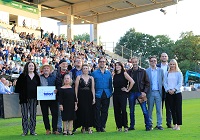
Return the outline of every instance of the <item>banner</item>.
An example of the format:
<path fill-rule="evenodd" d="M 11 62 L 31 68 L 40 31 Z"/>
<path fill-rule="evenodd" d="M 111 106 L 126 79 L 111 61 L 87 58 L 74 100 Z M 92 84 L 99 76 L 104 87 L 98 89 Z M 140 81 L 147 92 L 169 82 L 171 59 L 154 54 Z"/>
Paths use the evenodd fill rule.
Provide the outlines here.
<path fill-rule="evenodd" d="M 55 87 L 56 86 L 38 86 L 37 89 L 37 100 L 56 100 L 56 94 L 54 93 Z"/>
<path fill-rule="evenodd" d="M 1 4 L 11 7 L 22 10 L 36 14 L 40 13 L 39 12 L 38 8 L 36 8 L 36 7 L 25 4 L 18 2 L 17 2 L 13 0 L 0 0 L 0 4 Z"/>

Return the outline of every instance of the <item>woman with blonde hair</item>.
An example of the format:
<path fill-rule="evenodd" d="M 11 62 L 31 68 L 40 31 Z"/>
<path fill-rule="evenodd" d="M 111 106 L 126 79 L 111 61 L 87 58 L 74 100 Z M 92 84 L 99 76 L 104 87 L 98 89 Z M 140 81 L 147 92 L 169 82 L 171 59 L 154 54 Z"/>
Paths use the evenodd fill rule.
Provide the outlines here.
<path fill-rule="evenodd" d="M 71 79 L 69 74 L 66 74 L 64 77 L 64 84 L 59 90 L 59 101 L 60 105 L 59 107 L 61 111 L 62 118 L 63 124 L 63 135 L 73 135 L 74 133 L 72 132 L 73 126 L 73 120 L 75 120 L 75 112 L 77 109 L 77 102 L 75 92 L 71 85 L 72 83 L 72 79 Z"/>
<path fill-rule="evenodd" d="M 178 65 L 177 61 L 174 59 L 172 59 L 169 63 L 169 69 L 167 73 L 165 74 L 164 83 L 164 87 L 167 94 L 166 95 L 166 100 L 168 100 L 171 112 L 172 112 L 172 116 L 173 122 L 174 125 L 173 130 L 180 130 L 180 125 L 182 125 L 182 99 L 181 88 L 183 80 L 183 76 L 182 73 L 179 68 Z"/>

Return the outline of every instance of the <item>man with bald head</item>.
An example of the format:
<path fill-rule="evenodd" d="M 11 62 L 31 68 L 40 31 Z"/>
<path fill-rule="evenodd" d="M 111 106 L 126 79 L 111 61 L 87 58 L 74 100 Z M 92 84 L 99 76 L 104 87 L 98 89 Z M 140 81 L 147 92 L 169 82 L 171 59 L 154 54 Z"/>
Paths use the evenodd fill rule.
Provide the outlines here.
<path fill-rule="evenodd" d="M 166 114 L 166 124 L 168 128 L 172 128 L 171 124 L 172 118 L 172 116 L 168 101 L 166 99 L 166 93 L 164 89 L 164 85 L 162 88 L 162 110 L 165 102 Z M 167 53 L 162 53 L 160 57 L 160 59 L 161 63 L 157 64 L 157 67 L 161 67 L 159 68 L 163 69 L 164 75 L 167 73 L 168 69 L 168 57 Z"/>

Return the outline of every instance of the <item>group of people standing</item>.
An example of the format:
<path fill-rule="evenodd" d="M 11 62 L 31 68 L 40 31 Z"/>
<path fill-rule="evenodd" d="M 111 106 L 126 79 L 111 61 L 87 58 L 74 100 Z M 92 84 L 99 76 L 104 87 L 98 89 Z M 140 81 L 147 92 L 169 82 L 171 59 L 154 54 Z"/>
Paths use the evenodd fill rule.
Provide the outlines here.
<path fill-rule="evenodd" d="M 19 93 L 19 98 L 21 106 L 22 118 L 22 125 L 23 131 L 22 136 L 27 136 L 29 129 L 31 135 L 38 135 L 35 132 L 36 123 L 37 91 L 37 86 L 55 86 L 56 88 L 54 92 L 56 95 L 56 100 L 46 100 L 40 101 L 40 104 L 47 136 L 50 133 L 57 134 L 63 133 L 63 135 L 73 135 L 77 128 L 82 127 L 80 132 L 84 133 L 88 132 L 89 134 L 93 133 L 92 127 L 95 127 L 97 132 L 106 132 L 106 124 L 108 116 L 108 112 L 110 101 L 110 97 L 113 96 L 113 102 L 115 122 L 119 132 L 121 132 L 124 126 L 124 132 L 135 130 L 135 111 L 136 99 L 141 107 L 144 116 L 146 132 L 153 129 L 153 121 L 152 114 L 155 103 L 156 107 L 157 123 L 155 129 L 163 130 L 162 123 L 162 113 L 163 105 L 165 102 L 166 112 L 167 127 L 172 129 L 171 122 L 173 118 L 173 130 L 180 130 L 180 125 L 182 125 L 182 100 L 181 89 L 183 77 L 181 72 L 175 59 L 173 59 L 168 63 L 168 57 L 166 53 L 161 53 L 161 64 L 157 64 L 157 60 L 156 56 L 149 57 L 149 61 L 150 67 L 145 70 L 138 65 L 139 62 L 137 57 L 131 58 L 132 68 L 126 72 L 123 65 L 121 62 L 116 62 L 113 73 L 106 69 L 106 60 L 103 56 L 98 59 L 98 69 L 90 73 L 88 64 L 83 64 L 82 58 L 78 56 L 75 59 L 75 67 L 70 71 L 68 71 L 68 64 L 65 59 L 60 60 L 58 70 L 53 72 L 52 66 L 48 64 L 44 64 L 40 69 L 43 73 L 39 76 L 36 71 L 36 65 L 32 62 L 27 62 L 23 72 L 17 80 L 16 89 L 15 93 Z M 127 99 L 129 100 L 130 116 L 130 125 L 128 128 L 128 120 L 126 108 L 127 104 Z M 52 115 L 52 132 L 51 129 L 48 114 L 49 107 Z M 30 121 L 28 121 L 28 111 L 30 115 Z"/>

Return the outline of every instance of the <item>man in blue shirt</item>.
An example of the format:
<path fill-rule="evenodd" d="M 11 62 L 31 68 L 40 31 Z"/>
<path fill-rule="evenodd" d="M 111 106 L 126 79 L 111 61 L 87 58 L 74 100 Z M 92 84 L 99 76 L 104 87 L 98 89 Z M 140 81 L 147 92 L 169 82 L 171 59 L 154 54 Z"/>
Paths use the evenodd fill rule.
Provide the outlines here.
<path fill-rule="evenodd" d="M 110 100 L 110 98 L 112 94 L 113 89 L 112 86 L 112 76 L 110 72 L 111 71 L 106 70 L 105 67 L 106 63 L 106 59 L 103 57 L 102 57 L 98 59 L 99 69 L 95 70 L 92 74 L 93 77 L 95 82 L 95 94 L 96 100 L 95 117 L 95 123 L 97 132 L 105 132 L 106 123 L 108 115 L 108 111 Z"/>
<path fill-rule="evenodd" d="M 10 91 L 6 89 L 4 84 L 6 81 L 6 79 L 2 77 L 0 81 L 0 94 L 10 94 Z"/>
<path fill-rule="evenodd" d="M 157 67 L 156 64 L 157 64 L 157 60 L 156 56 L 152 56 L 148 58 L 150 59 L 149 60 L 150 66 L 146 71 L 149 78 L 150 83 L 150 87 L 147 96 L 148 109 L 151 125 L 153 125 L 152 112 L 153 112 L 154 104 L 156 105 L 156 112 L 157 120 L 157 124 L 155 128 L 159 130 L 163 130 L 162 123 L 162 90 L 163 80 L 164 76 L 163 71 L 162 69 Z"/>

